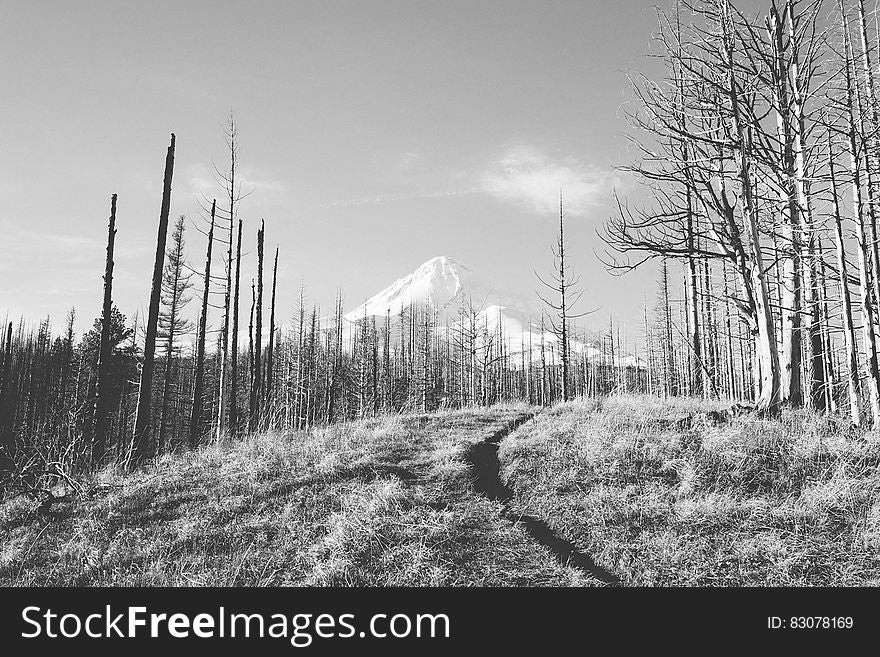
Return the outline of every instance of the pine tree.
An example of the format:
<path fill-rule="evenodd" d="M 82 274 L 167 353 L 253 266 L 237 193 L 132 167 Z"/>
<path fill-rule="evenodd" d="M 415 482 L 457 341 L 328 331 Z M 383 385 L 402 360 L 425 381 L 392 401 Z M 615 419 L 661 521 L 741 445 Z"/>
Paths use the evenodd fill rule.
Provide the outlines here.
<path fill-rule="evenodd" d="M 174 227 L 170 245 L 166 254 L 166 262 L 162 281 L 161 304 L 163 309 L 160 313 L 158 323 L 158 338 L 165 344 L 165 365 L 157 446 L 158 453 L 163 453 L 166 448 L 166 434 L 171 393 L 174 362 L 180 351 L 179 341 L 192 327 L 191 323 L 181 315 L 191 299 L 187 294 L 192 286 L 191 280 L 192 274 L 188 272 L 184 254 L 185 244 L 184 235 L 186 218 L 180 214 Z"/>

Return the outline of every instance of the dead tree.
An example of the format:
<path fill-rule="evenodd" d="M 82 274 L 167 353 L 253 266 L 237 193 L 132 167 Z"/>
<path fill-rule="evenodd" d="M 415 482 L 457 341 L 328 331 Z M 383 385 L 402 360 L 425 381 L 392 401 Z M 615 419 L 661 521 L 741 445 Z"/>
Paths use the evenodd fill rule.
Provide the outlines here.
<path fill-rule="evenodd" d="M 852 304 L 849 286 L 847 260 L 843 233 L 837 181 L 835 171 L 835 163 L 830 130 L 828 137 L 828 166 L 830 175 L 834 214 L 836 253 L 839 276 L 840 294 L 844 324 L 844 335 L 846 354 L 846 361 L 847 387 L 851 420 L 853 424 L 857 426 L 861 424 L 861 413 L 859 388 L 860 384 L 855 331 L 852 312 Z"/>
<path fill-rule="evenodd" d="M 873 291 L 875 303 L 880 304 L 880 240 L 878 235 L 876 202 L 879 202 L 876 176 L 877 174 L 880 144 L 877 133 L 880 128 L 880 109 L 878 109 L 874 79 L 874 66 L 871 56 L 871 48 L 868 38 L 864 0 L 856 0 L 861 41 L 861 55 L 864 77 L 863 77 L 868 107 L 866 112 L 860 112 L 860 117 L 867 117 L 868 137 L 865 150 L 866 185 L 868 196 L 868 213 L 870 230 L 872 271 L 874 272 L 873 283 Z"/>
<path fill-rule="evenodd" d="M 270 307 L 270 321 L 267 348 L 265 386 L 265 393 L 264 398 L 268 409 L 271 411 L 274 377 L 274 366 L 273 362 L 275 342 L 275 333 L 276 329 L 275 322 L 276 289 L 279 248 L 276 246 L 273 270 L 272 287 Z"/>
<path fill-rule="evenodd" d="M 561 381 L 562 400 L 567 402 L 570 398 L 570 358 L 569 321 L 576 317 L 582 317 L 584 313 L 572 314 L 571 310 L 581 297 L 582 291 L 576 289 L 577 283 L 565 261 L 564 219 L 563 193 L 560 189 L 559 204 L 559 226 L 556 244 L 552 250 L 555 263 L 555 271 L 550 280 L 546 281 L 539 277 L 539 281 L 550 291 L 558 294 L 558 301 L 551 301 L 538 294 L 541 299 L 553 312 L 550 317 L 551 329 L 560 345 L 560 359 L 562 364 Z"/>
<path fill-rule="evenodd" d="M 801 378 L 801 305 L 802 294 L 801 235 L 801 207 L 799 196 L 803 184 L 796 174 L 795 151 L 795 130 L 793 126 L 790 87 L 791 68 L 798 66 L 791 53 L 794 42 L 786 42 L 786 29 L 773 2 L 766 23 L 771 49 L 770 64 L 773 101 L 777 124 L 777 141 L 781 150 L 779 172 L 781 180 L 779 187 L 780 201 L 786 208 L 785 218 L 782 224 L 782 235 L 784 254 L 782 258 L 781 291 L 782 343 L 781 357 L 782 399 L 794 406 L 801 406 L 803 402 Z"/>
<path fill-rule="evenodd" d="M 13 444 L 11 432 L 12 426 L 12 414 L 9 408 L 13 401 L 10 376 L 11 372 L 12 356 L 13 322 L 8 322 L 4 345 L 3 367 L 0 371 L 0 471 L 6 468 L 12 456 Z"/>
<path fill-rule="evenodd" d="M 149 452 L 152 382 L 162 280 L 171 197 L 171 187 L 174 163 L 175 143 L 175 136 L 172 132 L 166 158 L 162 201 L 161 205 L 150 303 L 145 338 L 144 357 L 140 378 L 136 419 L 133 435 L 130 464 L 137 464 L 145 459 Z"/>
<path fill-rule="evenodd" d="M 111 353 L 110 334 L 111 330 L 112 294 L 116 224 L 117 194 L 112 194 L 111 199 L 111 207 L 109 220 L 104 279 L 103 301 L 101 321 L 101 332 L 98 353 L 96 395 L 94 406 L 94 429 L 92 439 L 92 461 L 96 466 L 100 466 L 106 454 L 109 425 L 111 394 L 110 371 L 109 364 Z"/>
<path fill-rule="evenodd" d="M 194 381 L 191 413 L 189 429 L 189 447 L 194 450 L 197 445 L 201 429 L 203 403 L 203 395 L 205 360 L 205 350 L 208 303 L 210 287 L 212 250 L 214 234 L 216 206 L 216 200 L 212 201 L 210 226 L 207 240 L 206 257 L 202 297 L 202 303 L 199 321 Z"/>
<path fill-rule="evenodd" d="M 220 373 L 218 381 L 218 397 L 216 431 L 216 438 L 221 439 L 227 425 L 229 400 L 237 394 L 237 381 L 231 376 L 230 357 L 230 347 L 237 354 L 237 345 L 230 341 L 230 329 L 233 324 L 232 311 L 233 280 L 232 276 L 233 258 L 233 232 L 236 215 L 236 207 L 243 197 L 241 190 L 241 183 L 236 181 L 238 158 L 237 133 L 234 117 L 230 114 L 225 135 L 226 143 L 230 156 L 230 167 L 228 173 L 216 172 L 225 189 L 228 202 L 228 235 L 225 269 L 225 281 L 224 312 L 220 340 Z"/>
<path fill-rule="evenodd" d="M 254 313 L 256 302 L 255 282 L 252 278 L 251 285 L 252 292 L 249 319 L 248 369 L 249 381 L 249 418 L 248 431 L 254 431 L 255 406 L 256 400 L 255 396 L 254 373 Z"/>
<path fill-rule="evenodd" d="M 238 431 L 238 369 L 239 313 L 240 279 L 242 228 L 243 223 L 239 218 L 238 225 L 235 264 L 235 276 L 233 298 L 231 351 L 230 366 L 230 392 L 228 406 L 229 427 L 234 436 Z"/>
<path fill-rule="evenodd" d="M 689 355 L 689 360 L 692 364 L 688 372 L 691 394 L 701 394 L 703 390 L 702 344 L 700 328 L 698 301 L 698 289 L 696 265 L 697 248 L 697 214 L 692 167 L 690 165 L 691 148 L 687 139 L 678 139 L 683 174 L 686 180 L 684 187 L 685 201 L 687 265 L 688 277 L 685 294 L 690 296 L 689 330 L 688 334 L 693 353 Z M 679 109 L 676 113 L 676 118 L 680 132 L 686 134 L 688 127 L 688 115 L 685 109 L 685 83 L 683 67 L 681 63 L 684 53 L 681 45 L 681 29 L 679 8 L 676 4 L 676 33 L 679 46 L 677 54 L 678 64 L 672 64 Z"/>
<path fill-rule="evenodd" d="M 864 346 L 867 354 L 868 376 L 868 395 L 874 424 L 880 423 L 880 375 L 874 326 L 875 321 L 874 308 L 871 302 L 870 271 L 871 263 L 869 230 L 866 219 L 866 210 L 862 195 L 863 187 L 860 162 L 861 158 L 856 113 L 854 62 L 848 24 L 841 0 L 839 0 L 845 49 L 845 106 L 848 122 L 846 130 L 848 139 L 848 144 L 852 190 L 853 212 L 857 225 L 859 272 L 859 280 L 861 291 L 861 309 Z"/>
<path fill-rule="evenodd" d="M 252 422 L 253 430 L 259 430 L 262 424 L 261 394 L 262 390 L 262 321 L 263 287 L 264 240 L 265 232 L 265 223 L 261 220 L 261 226 L 257 233 L 257 252 L 258 256 L 257 279 L 257 291 L 255 315 L 254 342 L 254 358 L 253 381 L 251 393 L 253 401 Z"/>

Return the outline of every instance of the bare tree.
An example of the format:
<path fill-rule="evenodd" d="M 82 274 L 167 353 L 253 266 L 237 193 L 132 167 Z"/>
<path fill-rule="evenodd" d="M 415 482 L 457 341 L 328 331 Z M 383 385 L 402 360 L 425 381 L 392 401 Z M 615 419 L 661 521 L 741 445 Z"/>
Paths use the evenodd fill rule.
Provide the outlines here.
<path fill-rule="evenodd" d="M 162 201 L 161 205 L 149 311 L 146 327 L 144 355 L 139 386 L 138 400 L 131 452 L 131 464 L 137 464 L 148 456 L 151 409 L 152 383 L 163 269 L 171 198 L 171 186 L 173 174 L 175 146 L 175 136 L 172 132 L 166 157 Z"/>
<path fill-rule="evenodd" d="M 271 411 L 274 379 L 274 362 L 273 364 L 276 331 L 275 320 L 275 313 L 277 276 L 279 249 L 276 245 L 276 249 L 273 268 L 272 287 L 270 307 L 270 322 L 267 348 L 266 369 L 265 398 L 267 406 Z"/>
<path fill-rule="evenodd" d="M 856 342 L 848 277 L 848 267 L 844 240 L 833 149 L 830 130 L 828 137 L 828 163 L 831 182 L 834 213 L 836 252 L 839 276 L 840 296 L 843 306 L 842 311 L 844 323 L 844 336 L 846 353 L 847 375 L 847 387 L 849 402 L 850 416 L 853 424 L 858 426 L 861 422 L 861 414 L 859 394 L 859 377 Z"/>
<path fill-rule="evenodd" d="M 238 413 L 238 384 L 239 376 L 238 372 L 239 312 L 240 281 L 242 228 L 243 222 L 239 219 L 238 224 L 235 261 L 235 275 L 233 299 L 231 350 L 231 367 L 229 405 L 229 428 L 234 435 L 239 431 Z"/>
<path fill-rule="evenodd" d="M 867 222 L 863 191 L 859 129 L 857 121 L 855 67 L 847 17 L 842 0 L 838 0 L 845 48 L 845 107 L 847 118 L 847 132 L 852 188 L 853 214 L 856 219 L 857 227 L 859 271 L 859 279 L 861 290 L 861 306 L 863 338 L 867 354 L 868 374 L 868 397 L 872 413 L 873 424 L 880 422 L 880 376 L 874 327 L 875 315 L 870 296 L 871 239 Z"/>
<path fill-rule="evenodd" d="M 195 369 L 195 375 L 189 431 L 189 445 L 191 449 L 195 448 L 198 442 L 201 428 L 203 403 L 203 396 L 207 316 L 210 287 L 212 252 L 215 224 L 216 200 L 212 201 L 210 226 L 208 234 L 202 296 L 202 303 L 199 321 Z"/>
<path fill-rule="evenodd" d="M 117 194 L 112 194 L 111 199 L 111 207 L 109 220 L 104 279 L 103 301 L 101 321 L 101 332 L 98 352 L 96 394 L 94 405 L 94 429 L 92 439 L 92 460 L 95 465 L 99 465 L 103 462 L 107 447 L 107 434 L 109 429 L 110 397 L 110 378 L 109 365 L 111 348 L 110 339 L 110 319 L 113 305 L 112 294 L 116 225 Z"/>
<path fill-rule="evenodd" d="M 257 252 L 258 256 L 257 279 L 257 292 L 255 314 L 254 341 L 254 360 L 253 379 L 251 392 L 252 400 L 252 430 L 259 430 L 262 424 L 262 410 L 261 406 L 262 384 L 262 316 L 263 294 L 263 270 L 264 250 L 265 222 L 261 220 L 261 226 L 257 233 Z"/>
<path fill-rule="evenodd" d="M 582 295 L 582 291 L 577 289 L 578 280 L 573 276 L 565 260 L 564 217 L 563 192 L 560 188 L 559 205 L 559 228 L 555 246 L 551 249 L 554 257 L 554 273 L 548 282 L 539 277 L 540 282 L 549 290 L 559 295 L 557 300 L 549 300 L 538 294 L 542 301 L 553 311 L 550 318 L 551 328 L 559 343 L 560 357 L 562 363 L 561 382 L 562 399 L 567 402 L 570 398 L 570 352 L 569 321 L 586 313 L 574 314 L 571 311 Z"/>

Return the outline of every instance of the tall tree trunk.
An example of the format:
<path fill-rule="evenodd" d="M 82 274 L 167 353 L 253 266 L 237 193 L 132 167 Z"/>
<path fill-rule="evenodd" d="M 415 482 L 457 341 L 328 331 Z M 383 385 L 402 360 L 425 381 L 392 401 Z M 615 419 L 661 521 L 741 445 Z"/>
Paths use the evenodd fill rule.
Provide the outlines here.
<path fill-rule="evenodd" d="M 146 327 L 144 358 L 140 379 L 138 400 L 132 447 L 132 464 L 137 464 L 148 456 L 151 410 L 152 380 L 161 288 L 171 197 L 171 186 L 173 173 L 175 144 L 175 136 L 172 132 L 166 158 L 162 201 L 161 205 L 149 311 Z"/>
<path fill-rule="evenodd" d="M 232 243 L 233 225 L 231 217 L 229 223 L 228 240 L 224 302 L 224 312 L 220 335 L 219 358 L 218 395 L 216 413 L 215 440 L 221 440 L 227 425 L 229 352 L 230 341 L 229 335 L 231 320 L 232 272 L 232 260 L 233 248 Z"/>
<path fill-rule="evenodd" d="M 868 138 L 865 150 L 867 187 L 869 200 L 868 209 L 871 243 L 871 259 L 873 274 L 873 291 L 875 303 L 880 305 L 880 240 L 878 236 L 876 203 L 878 194 L 875 177 L 878 161 L 878 137 L 877 132 L 880 127 L 880 112 L 878 108 L 874 78 L 874 68 L 871 59 L 871 50 L 869 46 L 864 4 L 864 0 L 857 0 L 858 15 L 862 49 L 861 54 L 864 76 L 864 82 L 868 105 Z"/>
<path fill-rule="evenodd" d="M 807 295 L 807 306 L 809 322 L 807 328 L 807 334 L 809 338 L 810 366 L 810 403 L 811 407 L 821 413 L 827 412 L 828 405 L 826 395 L 828 372 L 826 366 L 825 346 L 822 333 L 822 322 L 820 302 L 821 291 L 816 266 L 817 258 L 816 235 L 808 194 L 807 199 L 807 224 L 810 228 L 807 237 L 807 249 L 805 263 L 805 291 Z"/>
<path fill-rule="evenodd" d="M 675 363 L 673 344 L 672 321 L 669 294 L 668 263 L 665 257 L 662 262 L 662 285 L 664 308 L 665 337 L 664 342 L 664 396 L 677 395 L 680 389 L 678 382 L 679 377 Z"/>
<path fill-rule="evenodd" d="M 243 221 L 239 219 L 238 223 L 234 288 L 232 304 L 233 308 L 232 321 L 232 335 L 230 347 L 231 352 L 230 365 L 230 392 L 228 405 L 229 429 L 235 435 L 239 432 L 238 409 L 238 381 L 239 377 L 238 368 L 239 314 L 241 252 L 242 230 Z"/>
<path fill-rule="evenodd" d="M 112 305 L 112 291 L 116 226 L 115 228 L 116 217 L 117 195 L 113 194 L 111 198 L 111 207 L 108 228 L 105 268 L 100 342 L 98 353 L 96 396 L 94 410 L 94 431 L 92 439 L 92 461 L 97 466 L 101 465 L 105 457 L 110 419 L 110 365 L 111 349 L 110 340 Z"/>
<path fill-rule="evenodd" d="M 226 186 L 227 196 L 229 204 L 227 254 L 225 272 L 226 276 L 225 284 L 224 311 L 220 342 L 220 359 L 218 383 L 218 396 L 216 430 L 216 440 L 221 438 L 227 426 L 228 404 L 230 393 L 229 389 L 230 367 L 229 359 L 230 343 L 230 332 L 233 284 L 232 274 L 233 252 L 233 237 L 235 217 L 235 205 L 238 198 L 235 184 L 237 163 L 236 131 L 234 118 L 230 113 L 226 135 L 226 141 L 230 155 L 230 168 L 228 176 L 223 176 Z"/>
<path fill-rule="evenodd" d="M 202 303 L 199 321 L 195 370 L 195 375 L 189 431 L 189 445 L 192 450 L 197 446 L 201 429 L 203 405 L 203 396 L 207 318 L 211 271 L 212 250 L 215 222 L 216 200 L 212 201 L 210 229 L 208 235 L 203 286 Z"/>
<path fill-rule="evenodd" d="M 698 278 L 695 251 L 696 216 L 693 190 L 694 186 L 690 166 L 690 151 L 686 139 L 680 139 L 680 153 L 685 179 L 685 197 L 687 256 L 687 278 L 684 289 L 685 302 L 688 306 L 687 325 L 687 335 L 692 347 L 687 356 L 689 365 L 687 376 L 689 395 L 701 395 L 704 387 L 702 363 L 702 343 L 698 304 Z M 674 66 L 674 74 L 679 106 L 684 108 L 685 86 L 684 76 L 681 66 Z M 675 112 L 681 134 L 686 134 L 687 124 L 687 114 L 683 110 Z M 681 31 L 679 7 L 676 3 L 676 29 L 679 42 L 681 41 Z M 679 46 L 678 59 L 683 59 L 684 53 Z"/>
<path fill-rule="evenodd" d="M 821 241 L 818 244 L 819 260 L 818 274 L 819 278 L 819 288 L 821 292 L 820 313 L 823 344 L 823 351 L 825 359 L 826 384 L 825 388 L 826 404 L 826 412 L 837 413 L 838 406 L 835 394 L 836 373 L 828 307 L 829 303 L 827 280 L 825 270 L 826 266 Z"/>
<path fill-rule="evenodd" d="M 743 217 L 747 230 L 751 260 L 750 273 L 754 297 L 757 334 L 756 348 L 760 359 L 761 375 L 760 395 L 757 402 L 758 409 L 769 415 L 777 414 L 780 401 L 780 368 L 772 312 L 768 304 L 769 297 L 762 249 L 758 227 L 758 212 L 753 193 L 750 169 L 751 161 L 751 136 L 748 128 L 743 125 L 739 104 L 739 86 L 737 82 L 734 53 L 735 42 L 728 0 L 723 0 L 723 18 L 722 23 L 728 82 L 727 91 L 731 109 L 733 130 L 739 145 L 739 175 L 743 199 Z"/>
<path fill-rule="evenodd" d="M 258 268 L 257 273 L 257 294 L 255 314 L 254 345 L 254 376 L 253 381 L 254 393 L 254 415 L 253 424 L 257 431 L 262 425 L 261 395 L 262 391 L 262 371 L 261 367 L 262 355 L 262 321 L 263 287 L 264 240 L 265 230 L 265 225 L 263 221 L 257 235 Z"/>
<path fill-rule="evenodd" d="M 789 62 L 794 41 L 789 40 L 786 48 L 784 28 L 774 4 L 768 18 L 768 32 L 773 45 L 774 63 L 773 75 L 778 137 L 782 150 L 781 154 L 782 182 L 780 189 L 780 201 L 787 206 L 787 215 L 782 224 L 783 249 L 781 287 L 782 344 L 781 367 L 783 400 L 796 407 L 803 404 L 801 373 L 802 342 L 801 337 L 801 210 L 798 197 L 798 182 L 795 167 L 795 144 L 789 88 L 790 67 L 796 76 L 797 62 Z"/>
<path fill-rule="evenodd" d="M 304 292 L 302 284 L 300 290 L 297 343 L 296 374 L 296 385 L 294 398 L 296 410 L 295 415 L 295 426 L 298 430 L 302 428 L 303 424 L 301 420 L 303 416 L 304 382 L 303 371 L 305 363 L 303 358 L 303 354 L 305 333 L 305 323 Z"/>
<path fill-rule="evenodd" d="M 844 333 L 846 352 L 848 393 L 851 419 L 854 425 L 861 425 L 861 416 L 859 387 L 860 383 L 855 332 L 852 310 L 852 305 L 848 277 L 848 270 L 842 224 L 837 183 L 835 174 L 834 155 L 832 146 L 830 130 L 828 135 L 829 163 L 829 168 L 832 187 L 832 196 L 834 208 L 836 254 L 839 275 L 840 295 L 844 325 Z"/>
<path fill-rule="evenodd" d="M 254 281 L 252 278 L 252 301 L 250 310 L 249 327 L 249 343 L 248 362 L 249 384 L 249 432 L 256 432 L 256 388 L 254 376 L 254 314 L 256 303 L 256 294 Z"/>
<path fill-rule="evenodd" d="M 563 194 L 560 188 L 559 211 L 559 260 L 560 264 L 559 271 L 560 293 L 560 319 L 562 374 L 562 395 L 564 403 L 569 400 L 569 350 L 567 302 L 566 295 L 568 285 L 565 266 Z"/>
<path fill-rule="evenodd" d="M 854 66 L 847 22 L 844 13 L 842 17 L 844 33 L 846 66 L 846 107 L 848 115 L 848 129 L 850 164 L 852 183 L 853 212 L 857 222 L 857 230 L 863 338 L 867 355 L 868 373 L 868 392 L 873 424 L 880 422 L 880 377 L 874 328 L 874 308 L 871 302 L 870 270 L 870 240 L 862 195 L 862 183 L 854 96 L 855 92 Z"/>
<path fill-rule="evenodd" d="M 12 414 L 9 409 L 12 400 L 11 387 L 12 383 L 10 379 L 12 358 L 13 323 L 9 321 L 5 337 L 3 366 L 0 372 L 0 449 L 0 472 L 7 467 L 6 461 L 11 454 L 13 447 L 11 436 Z M 81 364 L 79 370 L 83 370 Z"/>
<path fill-rule="evenodd" d="M 270 317 L 269 336 L 267 348 L 266 368 L 265 397 L 267 407 L 271 412 L 274 378 L 274 365 L 275 327 L 275 314 L 277 275 L 279 248 L 276 246 L 273 270 L 272 287 L 270 306 Z"/>
<path fill-rule="evenodd" d="M 735 400 L 737 396 L 736 386 L 733 341 L 733 332 L 731 318 L 732 313 L 729 302 L 730 294 L 728 285 L 727 264 L 725 260 L 722 270 L 724 285 L 723 289 L 724 295 L 725 326 L 726 340 L 726 356 L 728 363 L 727 377 L 728 397 Z"/>

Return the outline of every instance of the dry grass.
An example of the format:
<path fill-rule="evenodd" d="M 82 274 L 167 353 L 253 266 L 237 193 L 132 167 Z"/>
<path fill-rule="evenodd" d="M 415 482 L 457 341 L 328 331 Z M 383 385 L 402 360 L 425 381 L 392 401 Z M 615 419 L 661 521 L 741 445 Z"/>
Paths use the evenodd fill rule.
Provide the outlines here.
<path fill-rule="evenodd" d="M 742 416 L 722 425 L 713 424 L 704 413 L 714 406 L 697 401 L 626 396 L 564 404 L 541 416 L 502 443 L 500 454 L 504 477 L 515 492 L 514 508 L 542 518 L 630 585 L 692 585 L 696 586 L 869 585 L 880 583 L 880 442 L 874 434 L 854 435 L 840 420 L 814 416 L 804 412 L 788 412 L 778 422 Z"/>
<path fill-rule="evenodd" d="M 90 498 L 55 504 L 47 517 L 36 512 L 34 502 L 20 497 L 0 503 L 0 585 L 90 585 L 547 586 L 596 584 L 588 575 L 561 565 L 518 524 L 500 516 L 500 505 L 476 494 L 465 458 L 466 449 L 525 414 L 526 407 L 511 407 L 387 417 L 289 435 L 268 434 L 166 458 L 131 476 L 107 469 L 98 476 L 99 492 Z M 502 441 L 499 453 L 503 477 L 514 493 L 507 517 L 523 514 L 542 520 L 629 585 L 855 585 L 880 583 L 880 441 L 875 434 L 854 434 L 839 420 L 789 412 L 778 422 L 745 417 L 715 425 L 704 412 L 721 407 L 699 401 L 623 396 L 565 404 L 545 412 Z"/>
<path fill-rule="evenodd" d="M 0 585 L 99 585 L 122 586 L 165 585 L 559 585 L 583 583 L 579 574 L 558 565 L 547 551 L 534 545 L 521 529 L 499 518 L 497 506 L 473 493 L 462 450 L 521 414 L 525 407 L 501 407 L 489 410 L 448 412 L 429 416 L 393 416 L 291 435 L 264 435 L 166 458 L 130 476 L 109 469 L 99 474 L 100 494 L 71 503 L 55 503 L 48 517 L 35 513 L 35 503 L 20 497 L 0 504 Z"/>

